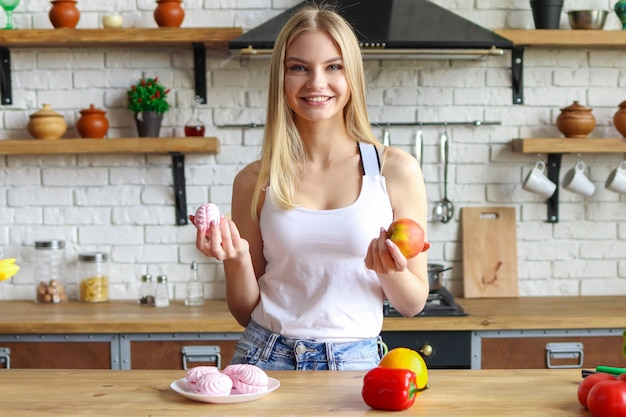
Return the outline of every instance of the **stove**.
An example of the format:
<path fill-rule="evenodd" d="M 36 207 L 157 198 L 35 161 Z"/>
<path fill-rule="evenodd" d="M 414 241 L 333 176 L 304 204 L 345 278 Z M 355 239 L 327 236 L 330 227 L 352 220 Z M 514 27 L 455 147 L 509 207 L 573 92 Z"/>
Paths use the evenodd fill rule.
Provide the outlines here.
<path fill-rule="evenodd" d="M 462 307 L 456 303 L 454 296 L 447 288 L 444 287 L 430 292 L 425 306 L 423 310 L 414 317 L 427 316 L 466 316 L 468 315 Z M 383 306 L 383 313 L 384 317 L 403 317 L 386 299 Z"/>

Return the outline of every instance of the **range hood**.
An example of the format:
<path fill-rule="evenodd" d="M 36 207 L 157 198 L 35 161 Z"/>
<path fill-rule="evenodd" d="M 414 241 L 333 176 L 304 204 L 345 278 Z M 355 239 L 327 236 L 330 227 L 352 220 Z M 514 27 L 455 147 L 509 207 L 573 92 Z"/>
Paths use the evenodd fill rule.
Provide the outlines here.
<path fill-rule="evenodd" d="M 427 0 L 335 0 L 337 10 L 355 29 L 365 58 L 476 59 L 491 55 L 502 55 L 505 49 L 513 49 L 513 42 L 454 13 Z M 266 56 L 270 54 L 275 40 L 280 30 L 293 13 L 306 3 L 302 2 L 228 43 L 231 50 L 239 50 L 242 57 Z"/>

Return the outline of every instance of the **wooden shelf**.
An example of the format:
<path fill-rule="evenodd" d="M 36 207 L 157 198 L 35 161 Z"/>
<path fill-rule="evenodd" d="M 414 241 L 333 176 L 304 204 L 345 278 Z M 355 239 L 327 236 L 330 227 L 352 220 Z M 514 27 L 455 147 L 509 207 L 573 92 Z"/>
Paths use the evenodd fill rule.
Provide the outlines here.
<path fill-rule="evenodd" d="M 214 27 L 210 28 L 115 28 L 93 29 L 37 29 L 0 31 L 0 45 L 9 48 L 64 47 L 79 47 L 102 46 L 113 47 L 117 46 L 164 47 L 189 46 L 193 43 L 199 43 L 208 48 L 228 48 L 228 42 L 242 34 L 242 28 L 234 27 Z"/>
<path fill-rule="evenodd" d="M 547 171 L 547 177 L 558 186 L 552 196 L 546 200 L 547 208 L 547 223 L 558 223 L 560 170 L 563 153 L 626 153 L 626 138 L 528 138 L 524 139 L 512 139 L 512 151 L 527 154 L 540 154 L 544 153 L 548 154 Z"/>
<path fill-rule="evenodd" d="M 622 49 L 626 48 L 626 30 L 615 30 L 611 31 L 601 30 L 532 30 L 508 29 L 496 29 L 495 33 L 513 42 L 515 46 L 524 47 L 563 48 L 580 48 L 591 47 L 618 48 Z"/>
<path fill-rule="evenodd" d="M 192 138 L 184 137 L 171 137 L 169 138 L 126 138 L 104 139 L 70 139 L 48 140 L 27 139 L 9 140 L 0 140 L 0 155 L 33 155 L 56 154 L 88 154 L 93 153 L 104 154 L 137 153 L 207 153 L 214 154 L 219 152 L 219 140 L 214 137 L 196 137 Z"/>
<path fill-rule="evenodd" d="M 539 153 L 555 154 L 570 153 L 626 153 L 626 139 L 622 138 L 530 138 L 526 139 L 514 139 L 512 142 L 512 150 L 515 152 L 536 154 Z"/>

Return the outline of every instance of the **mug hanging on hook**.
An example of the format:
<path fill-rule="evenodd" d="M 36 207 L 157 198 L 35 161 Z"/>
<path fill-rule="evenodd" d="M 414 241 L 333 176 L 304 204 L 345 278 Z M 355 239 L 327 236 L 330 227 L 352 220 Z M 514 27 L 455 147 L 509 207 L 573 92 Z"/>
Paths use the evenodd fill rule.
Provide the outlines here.
<path fill-rule="evenodd" d="M 527 175 L 524 181 L 522 187 L 524 190 L 538 194 L 546 198 L 550 198 L 554 193 L 557 187 L 557 185 L 548 178 L 545 173 L 546 165 L 538 154 L 538 159 L 535 165 Z"/>

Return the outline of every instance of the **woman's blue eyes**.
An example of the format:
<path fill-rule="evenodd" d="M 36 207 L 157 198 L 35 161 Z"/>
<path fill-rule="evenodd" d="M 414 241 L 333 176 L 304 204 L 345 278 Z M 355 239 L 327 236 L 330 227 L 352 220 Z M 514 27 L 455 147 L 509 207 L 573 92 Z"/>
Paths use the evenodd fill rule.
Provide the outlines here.
<path fill-rule="evenodd" d="M 306 67 L 302 65 L 294 65 L 290 67 L 289 66 L 288 71 L 293 72 L 302 72 L 307 71 Z M 338 71 L 343 69 L 343 67 L 339 64 L 332 64 L 327 67 L 327 70 L 332 71 Z"/>

